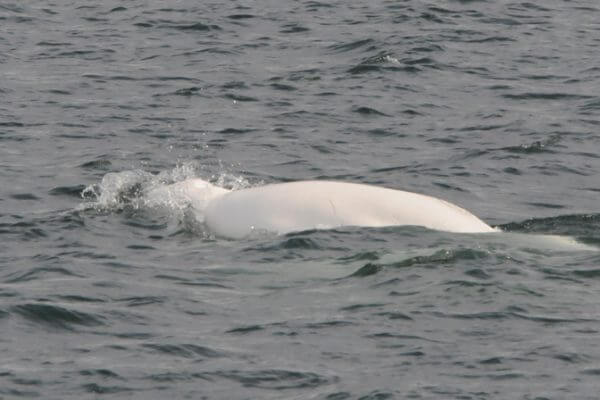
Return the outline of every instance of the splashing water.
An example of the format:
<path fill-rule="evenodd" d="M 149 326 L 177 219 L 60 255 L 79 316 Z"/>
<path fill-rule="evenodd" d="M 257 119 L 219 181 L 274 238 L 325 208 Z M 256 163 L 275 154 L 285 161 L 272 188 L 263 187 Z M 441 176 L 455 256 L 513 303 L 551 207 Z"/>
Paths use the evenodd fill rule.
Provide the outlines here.
<path fill-rule="evenodd" d="M 99 184 L 94 184 L 87 187 L 83 190 L 81 194 L 84 199 L 91 199 L 92 201 L 82 204 L 82 209 L 87 209 L 92 208 L 98 210 L 117 210 L 122 209 L 126 204 L 131 204 L 133 199 L 137 198 L 143 185 L 146 185 L 154 179 L 159 179 L 150 173 L 142 170 L 133 170 L 131 171 L 125 171 L 117 173 L 107 173 Z"/>
<path fill-rule="evenodd" d="M 159 211 L 175 217 L 181 221 L 185 218 L 186 213 L 192 206 L 196 212 L 195 217 L 201 222 L 203 218 L 201 213 L 210 198 L 210 189 L 218 190 L 225 188 L 235 190 L 250 187 L 250 183 L 245 178 L 226 172 L 212 175 L 205 181 L 198 179 L 200 169 L 193 163 L 186 163 L 167 171 L 163 171 L 155 174 L 140 169 L 107 173 L 102 179 L 100 183 L 90 185 L 83 190 L 81 195 L 86 201 L 80 205 L 79 210 L 91 210 L 106 212 L 128 209 L 155 211 Z M 206 186 L 205 197 L 190 196 L 188 192 L 188 183 L 190 179 L 194 179 L 198 182 L 204 182 Z"/>

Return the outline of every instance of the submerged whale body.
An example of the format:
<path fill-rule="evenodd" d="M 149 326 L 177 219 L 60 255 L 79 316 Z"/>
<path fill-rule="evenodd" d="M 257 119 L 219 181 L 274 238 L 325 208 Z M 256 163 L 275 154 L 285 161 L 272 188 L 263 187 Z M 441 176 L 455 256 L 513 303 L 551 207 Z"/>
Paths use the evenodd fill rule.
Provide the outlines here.
<path fill-rule="evenodd" d="M 200 179 L 189 179 L 169 186 L 169 193 L 177 193 L 186 197 L 191 205 L 202 217 L 209 230 L 218 236 L 230 238 L 242 238 L 257 232 L 281 234 L 312 229 L 327 229 L 344 226 L 379 227 L 401 225 L 414 225 L 436 230 L 466 233 L 491 232 L 497 231 L 466 210 L 443 200 L 421 194 L 362 184 L 327 181 L 304 181 L 281 183 L 230 191 Z"/>

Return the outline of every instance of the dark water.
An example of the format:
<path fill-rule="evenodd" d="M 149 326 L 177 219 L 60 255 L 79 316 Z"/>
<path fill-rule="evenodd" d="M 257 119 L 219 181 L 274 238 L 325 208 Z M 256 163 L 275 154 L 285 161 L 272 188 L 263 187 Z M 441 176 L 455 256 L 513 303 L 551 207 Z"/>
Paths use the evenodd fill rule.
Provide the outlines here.
<path fill-rule="evenodd" d="M 596 1 L 309 1 L 64 1 L 0 2 L 0 398 L 271 399 L 596 399 L 600 386 L 600 254 L 534 242 L 535 233 L 568 235 L 592 246 L 600 246 L 600 138 L 600 7 Z M 457 235 L 410 227 L 375 229 L 346 228 L 231 241 L 213 237 L 176 205 L 160 212 L 145 207 L 138 194 L 145 185 L 170 183 L 196 175 L 232 188 L 299 179 L 330 179 L 377 184 L 429 194 L 455 202 L 510 233 L 498 235 Z"/>

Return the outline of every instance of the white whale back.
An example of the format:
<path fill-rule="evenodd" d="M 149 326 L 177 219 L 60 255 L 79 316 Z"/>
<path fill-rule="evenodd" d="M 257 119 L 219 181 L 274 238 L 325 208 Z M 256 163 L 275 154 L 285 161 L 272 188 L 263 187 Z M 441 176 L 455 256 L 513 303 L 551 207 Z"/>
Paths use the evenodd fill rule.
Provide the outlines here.
<path fill-rule="evenodd" d="M 494 229 L 466 210 L 445 201 L 420 194 L 360 184 L 325 181 L 301 181 L 287 183 L 275 184 L 234 191 L 222 191 L 211 198 L 203 212 L 206 225 L 217 235 L 232 238 L 241 238 L 256 232 L 270 232 L 278 234 L 311 229 L 325 229 L 343 226 L 379 227 L 397 225 L 414 225 L 436 230 L 467 233 L 476 232 L 494 232 Z M 187 187 L 204 187 L 203 184 L 191 184 Z"/>

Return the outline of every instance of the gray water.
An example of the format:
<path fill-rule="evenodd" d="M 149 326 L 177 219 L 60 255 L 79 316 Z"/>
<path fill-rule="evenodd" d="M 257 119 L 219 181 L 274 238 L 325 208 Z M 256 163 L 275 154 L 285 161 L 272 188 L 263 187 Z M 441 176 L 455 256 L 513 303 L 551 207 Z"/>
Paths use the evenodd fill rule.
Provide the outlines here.
<path fill-rule="evenodd" d="M 534 240 L 538 234 L 566 235 L 595 248 L 600 246 L 600 134 L 600 6 L 593 0 L 532 2 L 469 0 L 423 1 L 135 1 L 72 1 L 0 2 L 0 399 L 62 399 L 105 398 L 164 399 L 597 399 L 600 386 L 600 252 L 563 248 Z M 159 210 L 146 206 L 139 195 L 149 186 L 163 185 L 196 176 L 233 189 L 291 180 L 328 179 L 373 184 L 423 193 L 453 201 L 506 232 L 496 235 L 457 235 L 415 227 L 347 228 L 230 240 L 214 237 L 179 203 Z"/>

